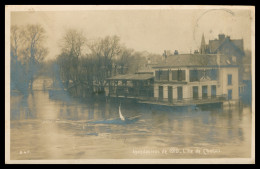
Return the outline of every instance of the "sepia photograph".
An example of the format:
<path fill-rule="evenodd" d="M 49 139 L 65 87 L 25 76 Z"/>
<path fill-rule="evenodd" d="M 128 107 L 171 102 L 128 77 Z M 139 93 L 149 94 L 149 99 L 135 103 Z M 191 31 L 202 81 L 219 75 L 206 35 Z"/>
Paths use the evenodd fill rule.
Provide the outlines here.
<path fill-rule="evenodd" d="M 127 163 L 138 164 L 231 164 L 255 164 L 255 12 L 255 6 L 159 5 L 56 5 L 5 5 L 5 12 L 5 115 L 5 164 L 123 164 Z"/>

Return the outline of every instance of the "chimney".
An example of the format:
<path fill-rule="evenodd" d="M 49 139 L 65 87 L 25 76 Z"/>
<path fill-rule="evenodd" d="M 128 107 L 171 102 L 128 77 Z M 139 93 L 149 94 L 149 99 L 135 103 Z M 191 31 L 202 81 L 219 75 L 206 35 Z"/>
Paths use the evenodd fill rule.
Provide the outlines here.
<path fill-rule="evenodd" d="M 175 50 L 174 53 L 174 55 L 178 55 L 178 50 Z"/>
<path fill-rule="evenodd" d="M 164 54 L 165 60 L 167 58 L 167 54 L 166 50 L 164 50 Z"/>
<path fill-rule="evenodd" d="M 199 54 L 199 52 L 200 51 L 196 50 L 195 49 L 194 54 Z"/>
<path fill-rule="evenodd" d="M 225 34 L 219 34 L 218 36 L 220 41 L 223 41 L 225 38 Z"/>
<path fill-rule="evenodd" d="M 227 39 L 230 40 L 230 36 L 226 36 Z"/>
<path fill-rule="evenodd" d="M 167 58 L 167 54 L 165 49 L 162 55 L 162 60 L 166 60 Z"/>

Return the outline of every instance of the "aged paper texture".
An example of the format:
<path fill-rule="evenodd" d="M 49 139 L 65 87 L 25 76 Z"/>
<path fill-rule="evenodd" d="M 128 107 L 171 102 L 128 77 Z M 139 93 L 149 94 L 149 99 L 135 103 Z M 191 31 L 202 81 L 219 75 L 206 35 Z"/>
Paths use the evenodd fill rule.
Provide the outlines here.
<path fill-rule="evenodd" d="M 41 6 L 11 5 L 5 7 L 5 50 L 5 67 L 6 72 L 5 85 L 5 141 L 5 156 L 7 164 L 87 164 L 91 163 L 118 164 L 129 163 L 140 164 L 144 163 L 151 164 L 209 164 L 220 163 L 251 164 L 255 162 L 255 8 L 251 6 L 176 6 L 172 5 L 138 6 L 83 6 Z"/>

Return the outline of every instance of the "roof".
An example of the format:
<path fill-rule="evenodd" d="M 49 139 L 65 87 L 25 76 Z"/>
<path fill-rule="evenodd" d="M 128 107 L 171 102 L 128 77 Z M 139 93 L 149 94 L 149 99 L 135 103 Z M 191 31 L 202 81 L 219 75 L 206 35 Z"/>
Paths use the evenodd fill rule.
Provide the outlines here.
<path fill-rule="evenodd" d="M 242 51 L 243 51 L 243 39 L 230 39 L 226 37 L 224 40 L 214 39 L 216 40 L 209 40 L 209 44 L 208 45 L 210 49 L 210 50 L 212 53 L 216 53 L 218 49 L 223 45 L 221 44 L 227 43 L 227 42 L 232 44 L 237 48 Z"/>
<path fill-rule="evenodd" d="M 221 41 L 216 39 L 214 40 L 209 40 L 209 47 L 211 52 L 216 52 L 216 51 L 219 47 L 221 45 Z"/>
<path fill-rule="evenodd" d="M 227 56 L 223 55 L 219 55 L 220 57 L 220 63 L 218 66 L 217 61 L 217 54 L 181 54 L 177 55 L 173 55 L 169 56 L 166 60 L 161 62 L 154 66 L 153 65 L 154 68 L 163 67 L 203 67 L 222 66 L 238 66 Z"/>
<path fill-rule="evenodd" d="M 231 42 L 233 42 L 242 52 L 243 50 L 243 39 L 232 39 Z"/>
<path fill-rule="evenodd" d="M 153 74 L 126 74 L 124 75 L 119 75 L 108 78 L 106 79 L 109 80 L 148 80 L 153 78 L 154 77 Z"/>

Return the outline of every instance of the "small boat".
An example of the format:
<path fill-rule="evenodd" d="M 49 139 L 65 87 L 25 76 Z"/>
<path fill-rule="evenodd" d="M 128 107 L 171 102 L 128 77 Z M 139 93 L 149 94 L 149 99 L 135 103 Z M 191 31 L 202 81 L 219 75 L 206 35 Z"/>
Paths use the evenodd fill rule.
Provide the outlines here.
<path fill-rule="evenodd" d="M 120 109 L 121 105 L 120 103 L 119 108 L 119 115 L 121 120 L 124 121 L 125 121 L 125 117 L 123 116 L 121 112 L 121 107 Z"/>
<path fill-rule="evenodd" d="M 102 124 L 118 124 L 122 125 L 131 124 L 136 122 L 140 116 L 140 115 L 132 117 L 125 117 L 122 115 L 121 108 L 121 103 L 119 106 L 119 117 L 121 118 L 111 119 L 104 120 L 98 121 L 92 121 L 87 123 Z"/>

